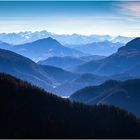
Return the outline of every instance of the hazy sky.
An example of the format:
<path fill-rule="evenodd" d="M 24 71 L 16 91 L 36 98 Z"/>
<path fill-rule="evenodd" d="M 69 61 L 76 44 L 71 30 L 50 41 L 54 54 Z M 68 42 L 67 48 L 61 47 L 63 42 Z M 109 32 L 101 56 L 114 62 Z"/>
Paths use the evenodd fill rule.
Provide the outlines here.
<path fill-rule="evenodd" d="M 4 2 L 0 1 L 0 32 L 9 32 L 30 31 L 34 31 L 47 30 L 47 31 L 59 34 L 70 34 L 75 33 L 88 35 L 91 34 L 106 34 L 115 35 L 136 36 L 140 36 L 140 2 L 124 2 L 118 1 L 120 2 L 112 1 L 88 1 L 90 2 L 82 1 L 78 1 L 76 2 L 72 1 L 70 2 L 66 1 L 56 2 L 58 1 L 51 2 L 47 1 L 37 2 L 25 2 L 27 1 L 21 2 Z"/>

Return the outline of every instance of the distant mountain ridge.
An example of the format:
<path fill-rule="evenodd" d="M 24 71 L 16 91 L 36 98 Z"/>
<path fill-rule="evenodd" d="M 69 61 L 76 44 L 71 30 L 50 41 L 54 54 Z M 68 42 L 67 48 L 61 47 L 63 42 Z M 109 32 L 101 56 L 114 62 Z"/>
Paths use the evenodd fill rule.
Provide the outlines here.
<path fill-rule="evenodd" d="M 74 56 L 76 57 L 80 56 L 84 56 L 85 54 L 79 51 L 72 49 L 66 47 L 62 45 L 56 40 L 50 37 L 42 39 L 41 39 L 33 42 L 24 44 L 18 45 L 11 47 L 11 49 L 10 50 L 20 54 L 29 58 L 35 61 L 39 61 L 40 60 L 45 59 L 52 56 Z"/>
<path fill-rule="evenodd" d="M 92 86 L 99 85 L 105 82 L 105 81 L 110 79 L 115 80 L 124 81 L 130 79 L 135 79 L 139 77 L 135 76 L 132 76 L 128 74 L 123 73 L 121 74 L 108 76 L 104 76 L 96 75 L 88 73 L 84 73 L 86 74 L 77 74 L 75 78 L 72 80 L 67 81 L 63 83 L 62 83 L 55 88 L 55 93 L 57 93 L 57 95 L 69 96 L 78 90 L 80 90 L 80 89 L 88 86 Z"/>
<path fill-rule="evenodd" d="M 139 64 L 140 56 L 140 38 L 137 38 L 129 42 L 123 47 L 119 48 L 117 52 L 107 57 L 106 58 L 95 62 L 96 61 L 91 61 L 84 64 L 80 65 L 74 69 L 76 70 L 74 71 L 78 71 L 84 73 L 93 73 L 99 75 L 97 74 L 106 75 L 110 75 L 122 73 L 127 73 L 131 74 L 130 69 L 131 69 L 137 65 Z M 133 73 L 133 75 L 140 75 L 140 71 L 139 73 Z"/>
<path fill-rule="evenodd" d="M 93 42 L 89 44 L 79 45 L 67 45 L 67 47 L 73 48 L 82 52 L 92 55 L 101 55 L 106 56 L 111 55 L 111 54 L 116 52 L 118 48 L 119 48 L 125 45 L 124 44 L 124 43 L 117 42 L 113 42 L 106 40 L 99 42 L 94 42 L 94 39 Z"/>
<path fill-rule="evenodd" d="M 69 70 L 69 71 L 74 67 L 83 63 L 93 60 L 96 60 L 94 61 L 99 60 L 105 58 L 105 56 L 94 55 L 90 55 L 88 56 L 83 56 L 79 57 L 69 56 L 58 57 L 56 56 L 47 58 L 47 59 L 39 61 L 38 64 L 47 65 L 58 67 Z"/>
<path fill-rule="evenodd" d="M 107 56 L 97 55 L 91 55 L 87 56 L 83 56 L 79 58 L 81 59 L 88 62 L 89 61 L 94 60 L 94 61 L 103 59 Z"/>
<path fill-rule="evenodd" d="M 76 79 L 79 75 L 80 74 L 76 74 L 65 70 L 57 67 L 46 65 L 40 65 L 41 68 L 47 73 L 49 77 L 51 77 L 57 81 L 58 83 L 58 85 L 66 82 L 69 81 Z"/>
<path fill-rule="evenodd" d="M 65 34 L 63 35 L 59 35 L 49 32 L 48 32 L 45 30 L 41 31 L 39 31 L 33 32 L 29 31 L 16 33 L 1 33 L 0 36 L 0 40 L 4 42 L 6 42 L 10 44 L 21 44 L 35 41 L 40 39 L 45 38 L 51 37 L 57 40 L 64 45 L 69 44 L 75 44 L 79 45 L 82 44 L 86 44 L 95 42 L 99 42 L 107 40 L 116 43 L 114 42 L 126 43 L 135 38 L 131 37 L 129 37 L 119 36 L 113 37 L 109 35 L 88 35 L 90 36 L 75 34 L 69 35 Z"/>
<path fill-rule="evenodd" d="M 50 57 L 44 60 L 38 62 L 38 64 L 47 65 L 58 67 L 66 69 L 70 69 L 68 68 L 73 67 L 80 64 L 84 63 L 85 61 L 79 58 L 74 57 L 70 56 L 56 57 L 55 55 L 54 57 Z"/>

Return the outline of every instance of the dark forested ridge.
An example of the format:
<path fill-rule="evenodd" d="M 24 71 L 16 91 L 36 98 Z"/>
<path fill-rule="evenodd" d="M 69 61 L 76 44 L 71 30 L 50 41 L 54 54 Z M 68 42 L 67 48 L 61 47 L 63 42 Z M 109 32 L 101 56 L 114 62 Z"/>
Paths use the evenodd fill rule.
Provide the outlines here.
<path fill-rule="evenodd" d="M 0 138 L 140 138 L 140 125 L 138 120 L 131 114 L 125 111 L 113 106 L 97 105 L 93 106 L 89 106 L 77 103 L 71 103 L 69 100 L 60 98 L 54 95 L 48 93 L 38 88 L 11 76 L 10 75 L 0 74 L 0 119 Z"/>

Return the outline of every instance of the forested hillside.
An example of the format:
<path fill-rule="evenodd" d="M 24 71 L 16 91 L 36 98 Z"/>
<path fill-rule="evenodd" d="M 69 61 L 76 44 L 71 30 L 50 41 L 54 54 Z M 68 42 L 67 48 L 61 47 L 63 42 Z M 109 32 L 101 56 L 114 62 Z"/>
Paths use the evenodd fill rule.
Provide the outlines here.
<path fill-rule="evenodd" d="M 97 106 L 89 106 L 77 103 L 72 103 L 68 100 L 60 98 L 56 96 L 46 92 L 26 82 L 24 82 L 9 75 L 0 74 L 0 107 L 1 105 L 0 112 L 0 138 L 140 138 L 140 125 L 138 120 L 131 114 L 125 111 L 113 106 L 107 106 L 103 105 Z"/>

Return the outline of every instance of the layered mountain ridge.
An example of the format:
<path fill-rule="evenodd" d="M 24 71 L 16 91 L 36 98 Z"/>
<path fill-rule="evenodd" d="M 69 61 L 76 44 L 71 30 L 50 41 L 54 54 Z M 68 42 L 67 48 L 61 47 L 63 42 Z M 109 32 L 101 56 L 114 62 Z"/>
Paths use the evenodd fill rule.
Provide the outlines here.
<path fill-rule="evenodd" d="M 80 65 L 73 70 L 78 71 L 82 73 L 91 73 L 105 75 L 109 75 L 123 73 L 129 73 L 131 74 L 129 70 L 133 68 L 134 67 L 139 64 L 140 56 L 140 38 L 136 38 L 128 43 L 123 47 L 122 47 L 115 53 L 109 56 L 104 59 L 97 61 L 91 61 L 84 64 Z M 140 73 L 135 74 L 134 72 L 133 75 L 140 75 Z"/>
<path fill-rule="evenodd" d="M 33 84 L 48 90 L 50 91 L 53 83 L 54 79 L 50 78 L 48 75 L 41 67 L 31 60 L 25 57 L 10 51 L 6 50 L 0 49 L 0 61 L 1 59 L 0 66 L 0 72 L 2 72 L 10 74 L 27 81 L 31 82 Z"/>

